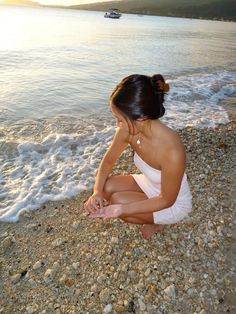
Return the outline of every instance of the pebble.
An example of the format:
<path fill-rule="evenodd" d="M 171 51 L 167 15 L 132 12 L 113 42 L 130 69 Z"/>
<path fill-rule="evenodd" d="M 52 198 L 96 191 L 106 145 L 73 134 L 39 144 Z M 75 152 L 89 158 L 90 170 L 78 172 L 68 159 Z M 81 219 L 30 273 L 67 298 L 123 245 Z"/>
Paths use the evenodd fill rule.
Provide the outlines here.
<path fill-rule="evenodd" d="M 92 293 L 93 292 L 97 292 L 98 288 L 98 287 L 95 283 L 91 288 Z"/>
<path fill-rule="evenodd" d="M 22 274 L 16 274 L 10 277 L 11 281 L 11 283 L 15 284 L 19 282 L 22 276 L 20 275 Z"/>
<path fill-rule="evenodd" d="M 72 264 L 72 268 L 75 270 L 78 270 L 79 268 L 79 262 L 75 262 Z"/>
<path fill-rule="evenodd" d="M 114 307 L 115 312 L 119 314 L 123 314 L 124 312 L 124 306 L 120 304 L 115 304 Z"/>
<path fill-rule="evenodd" d="M 66 274 L 64 274 L 60 277 L 59 282 L 61 284 L 65 284 L 68 277 Z"/>
<path fill-rule="evenodd" d="M 118 237 L 112 237 L 111 239 L 111 243 L 116 244 L 120 243 L 119 242 L 119 241 Z"/>
<path fill-rule="evenodd" d="M 105 274 L 101 274 L 97 279 L 97 281 L 100 285 L 101 284 L 105 281 L 106 281 L 107 277 Z"/>
<path fill-rule="evenodd" d="M 103 313 L 105 314 L 113 312 L 112 311 L 112 304 L 107 304 L 103 310 Z"/>
<path fill-rule="evenodd" d="M 36 285 L 36 283 L 34 279 L 30 278 L 28 281 L 28 284 L 32 287 Z"/>
<path fill-rule="evenodd" d="M 176 296 L 175 288 L 174 284 L 171 284 L 171 285 L 165 288 L 164 291 L 167 296 L 171 298 L 175 298 Z"/>
<path fill-rule="evenodd" d="M 60 265 L 58 261 L 57 261 L 53 263 L 52 268 L 54 272 L 55 272 L 59 269 Z"/>
<path fill-rule="evenodd" d="M 62 244 L 62 239 L 59 238 L 54 241 L 54 246 L 57 247 L 61 246 Z"/>
<path fill-rule="evenodd" d="M 172 233 L 171 236 L 172 239 L 176 241 L 178 238 L 178 234 L 174 233 Z"/>
<path fill-rule="evenodd" d="M 1 245 L 2 247 L 4 252 L 8 250 L 12 245 L 12 244 L 16 242 L 15 238 L 13 236 L 9 236 L 7 237 L 2 241 Z"/>
<path fill-rule="evenodd" d="M 165 257 L 163 256 L 159 256 L 156 258 L 160 261 L 164 261 L 165 259 Z"/>
<path fill-rule="evenodd" d="M 145 311 L 146 310 L 146 306 L 144 302 L 140 299 L 138 299 L 139 307 L 141 311 Z"/>
<path fill-rule="evenodd" d="M 149 268 L 145 271 L 144 275 L 147 277 L 150 275 L 151 271 L 151 269 Z"/>
<path fill-rule="evenodd" d="M 38 223 L 32 223 L 30 224 L 29 224 L 25 227 L 29 230 L 33 230 L 34 231 L 38 230 L 38 228 L 42 225 Z"/>
<path fill-rule="evenodd" d="M 36 270 L 42 267 L 43 266 L 43 262 L 41 261 L 37 261 L 33 266 L 33 270 Z"/>
<path fill-rule="evenodd" d="M 80 223 L 75 221 L 74 223 L 73 221 L 73 225 L 72 225 L 74 229 L 78 230 L 80 226 Z"/>
<path fill-rule="evenodd" d="M 44 281 L 47 283 L 51 282 L 52 280 L 53 282 L 55 272 L 51 269 L 47 269 L 44 275 Z"/>
<path fill-rule="evenodd" d="M 106 288 L 102 290 L 99 295 L 100 301 L 103 303 L 107 303 L 109 301 L 110 297 L 111 294 L 109 289 L 107 288 Z"/>
<path fill-rule="evenodd" d="M 38 305 L 36 304 L 32 304 L 34 305 L 30 305 L 26 307 L 26 310 L 27 314 L 31 314 L 35 313 L 38 309 Z"/>

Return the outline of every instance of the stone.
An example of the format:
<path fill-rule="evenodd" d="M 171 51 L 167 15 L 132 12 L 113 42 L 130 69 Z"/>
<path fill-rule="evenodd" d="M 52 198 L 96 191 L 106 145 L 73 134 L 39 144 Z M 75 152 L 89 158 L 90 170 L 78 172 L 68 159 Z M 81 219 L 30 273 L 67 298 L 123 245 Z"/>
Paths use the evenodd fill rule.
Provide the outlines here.
<path fill-rule="evenodd" d="M 98 287 L 95 283 L 91 288 L 90 290 L 93 292 L 97 292 L 98 288 Z"/>
<path fill-rule="evenodd" d="M 36 283 L 34 279 L 30 278 L 28 281 L 28 284 L 32 287 L 36 285 Z"/>
<path fill-rule="evenodd" d="M 138 299 L 138 301 L 139 307 L 141 311 L 145 311 L 146 307 L 145 303 L 140 299 Z"/>
<path fill-rule="evenodd" d="M 32 304 L 34 305 L 30 305 L 26 307 L 26 310 L 27 314 L 31 314 L 35 313 L 38 309 L 38 305 L 36 304 Z"/>
<path fill-rule="evenodd" d="M 159 256 L 156 258 L 160 261 L 164 261 L 165 258 L 163 256 Z"/>
<path fill-rule="evenodd" d="M 165 288 L 164 291 L 167 296 L 171 298 L 175 298 L 176 297 L 175 286 L 176 285 L 172 284 L 171 285 Z"/>
<path fill-rule="evenodd" d="M 78 230 L 80 226 L 80 223 L 75 221 L 74 223 L 73 221 L 73 225 L 72 225 L 74 229 Z"/>
<path fill-rule="evenodd" d="M 43 262 L 41 261 L 37 261 L 33 266 L 33 270 L 36 270 L 42 267 L 43 266 Z"/>
<path fill-rule="evenodd" d="M 11 247 L 14 242 L 16 242 L 14 237 L 13 236 L 9 236 L 7 237 L 2 241 L 1 245 L 3 249 L 4 253 L 5 252 Z"/>
<path fill-rule="evenodd" d="M 58 269 L 59 269 L 60 265 L 57 261 L 55 263 L 54 261 L 52 268 L 55 273 Z"/>
<path fill-rule="evenodd" d="M 75 270 L 78 270 L 79 268 L 79 262 L 75 262 L 72 264 L 72 268 Z"/>
<path fill-rule="evenodd" d="M 30 230 L 36 231 L 41 225 L 42 224 L 36 223 L 32 223 L 27 225 L 27 229 Z"/>
<path fill-rule="evenodd" d="M 99 297 L 100 301 L 103 303 L 107 303 L 109 301 L 110 297 L 111 294 L 109 289 L 107 288 L 105 288 L 100 292 Z"/>
<path fill-rule="evenodd" d="M 47 269 L 47 270 L 44 275 L 44 279 L 45 283 L 49 283 L 49 282 L 53 281 L 54 277 L 54 271 L 51 269 Z"/>
<path fill-rule="evenodd" d="M 151 269 L 149 268 L 145 271 L 144 275 L 147 277 L 150 275 L 151 271 Z"/>
<path fill-rule="evenodd" d="M 116 244 L 120 243 L 119 242 L 119 241 L 118 237 L 112 237 L 111 239 L 111 243 Z"/>
<path fill-rule="evenodd" d="M 64 274 L 60 277 L 59 282 L 61 284 L 65 284 L 65 283 L 68 278 L 66 274 Z"/>
<path fill-rule="evenodd" d="M 62 244 L 62 239 L 59 238 L 54 241 L 54 246 L 57 247 L 61 246 Z"/>
<path fill-rule="evenodd" d="M 112 309 L 112 304 L 107 304 L 103 310 L 103 312 L 104 314 L 111 313 Z"/>
<path fill-rule="evenodd" d="M 16 274 L 12 276 L 11 277 L 11 283 L 15 284 L 19 282 L 22 276 L 20 275 L 22 274 Z"/>
<path fill-rule="evenodd" d="M 107 277 L 105 274 L 101 274 L 97 279 L 97 281 L 100 285 L 101 284 L 105 281 L 106 281 Z"/>

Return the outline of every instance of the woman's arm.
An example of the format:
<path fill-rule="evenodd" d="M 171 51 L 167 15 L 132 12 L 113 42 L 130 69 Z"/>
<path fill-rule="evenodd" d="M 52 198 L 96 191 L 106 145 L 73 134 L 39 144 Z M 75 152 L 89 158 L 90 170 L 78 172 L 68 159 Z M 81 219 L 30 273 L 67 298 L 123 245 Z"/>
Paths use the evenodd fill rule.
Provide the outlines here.
<path fill-rule="evenodd" d="M 93 189 L 94 193 L 102 193 L 104 186 L 108 176 L 110 173 L 114 164 L 121 154 L 129 144 L 129 133 L 121 128 L 117 126 L 116 131 L 116 132 L 113 139 L 111 144 L 104 156 L 98 168 L 95 181 L 94 187 Z"/>

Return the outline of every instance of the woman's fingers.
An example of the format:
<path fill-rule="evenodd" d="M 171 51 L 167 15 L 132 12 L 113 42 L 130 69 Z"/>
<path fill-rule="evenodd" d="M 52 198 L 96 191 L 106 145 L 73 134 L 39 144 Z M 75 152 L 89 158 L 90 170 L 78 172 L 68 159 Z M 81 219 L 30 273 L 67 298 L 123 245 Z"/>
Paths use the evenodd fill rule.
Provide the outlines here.
<path fill-rule="evenodd" d="M 100 216 L 100 218 L 104 217 L 105 213 L 104 209 L 102 208 L 98 209 L 94 212 L 92 213 L 91 214 L 90 216 L 93 218 L 99 218 Z"/>
<path fill-rule="evenodd" d="M 95 199 L 92 199 L 91 204 L 92 202 L 92 206 L 95 208 L 98 208 L 98 205 L 96 197 Z"/>
<path fill-rule="evenodd" d="M 100 208 L 104 207 L 103 206 L 103 200 L 101 199 L 99 203 Z"/>

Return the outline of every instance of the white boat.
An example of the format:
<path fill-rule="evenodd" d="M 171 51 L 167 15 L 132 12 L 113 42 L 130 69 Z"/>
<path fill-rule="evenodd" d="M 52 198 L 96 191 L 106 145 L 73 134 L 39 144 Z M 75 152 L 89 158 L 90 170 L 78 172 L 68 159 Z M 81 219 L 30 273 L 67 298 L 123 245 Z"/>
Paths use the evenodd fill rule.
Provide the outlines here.
<path fill-rule="evenodd" d="M 108 13 L 107 11 L 104 16 L 106 18 L 108 18 L 119 19 L 122 15 L 119 11 L 118 9 L 110 9 Z"/>

